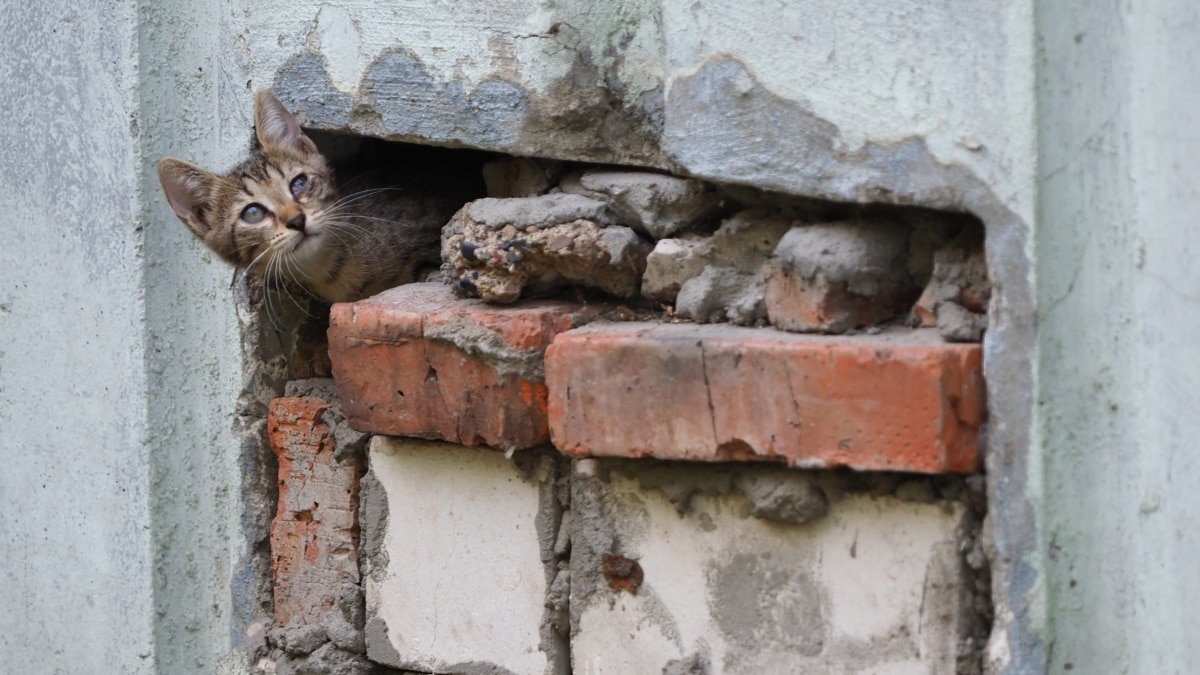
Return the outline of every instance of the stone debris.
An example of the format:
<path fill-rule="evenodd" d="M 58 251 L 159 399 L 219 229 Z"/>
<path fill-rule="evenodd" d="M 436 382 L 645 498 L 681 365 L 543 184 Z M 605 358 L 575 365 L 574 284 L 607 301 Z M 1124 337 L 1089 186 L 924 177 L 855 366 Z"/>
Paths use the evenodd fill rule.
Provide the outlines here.
<path fill-rule="evenodd" d="M 611 209 L 625 224 L 655 240 L 667 238 L 711 218 L 720 201 L 719 196 L 711 186 L 701 181 L 648 172 L 617 170 L 590 170 L 566 176 L 559 187 L 565 192 L 584 195 L 606 201 Z"/>
<path fill-rule="evenodd" d="M 918 292 L 907 270 L 909 228 L 898 223 L 882 220 L 868 220 L 813 224 L 793 228 L 780 241 L 766 270 L 766 306 L 770 322 L 778 328 L 794 332 L 840 333 L 882 322 L 906 311 Z"/>
<path fill-rule="evenodd" d="M 452 270 L 456 286 L 460 294 L 498 303 L 512 303 L 524 293 L 540 296 L 571 285 L 594 288 L 619 297 L 636 297 L 651 245 L 629 228 L 617 225 L 604 202 L 573 194 L 549 194 L 544 196 L 508 199 L 483 199 L 470 203 L 458 212 L 443 231 L 442 248 L 443 258 Z"/>
<path fill-rule="evenodd" d="M 642 294 L 648 299 L 670 303 L 674 301 L 683 283 L 688 280 L 701 274 L 707 262 L 707 243 L 705 238 L 692 237 L 688 238 L 673 238 L 659 240 L 647 258 L 647 264 L 642 283 Z"/>
<path fill-rule="evenodd" d="M 723 222 L 719 229 L 701 245 L 694 245 L 703 263 L 692 268 L 700 270 L 699 274 L 680 281 L 680 287 L 675 299 L 677 316 L 703 323 L 727 321 L 739 325 L 761 324 L 766 320 L 763 268 L 782 236 L 798 222 L 794 218 L 765 209 L 755 209 L 741 212 Z"/>
<path fill-rule="evenodd" d="M 952 342 L 980 342 L 987 325 L 987 318 L 985 314 L 972 312 L 955 302 L 951 301 L 942 303 L 937 310 L 938 331 L 945 340 Z"/>
<path fill-rule="evenodd" d="M 969 229 L 948 245 L 935 252 L 931 278 L 913 309 L 911 323 L 921 326 L 936 326 L 944 339 L 953 342 L 979 342 L 987 326 L 987 308 L 992 293 L 980 233 Z"/>

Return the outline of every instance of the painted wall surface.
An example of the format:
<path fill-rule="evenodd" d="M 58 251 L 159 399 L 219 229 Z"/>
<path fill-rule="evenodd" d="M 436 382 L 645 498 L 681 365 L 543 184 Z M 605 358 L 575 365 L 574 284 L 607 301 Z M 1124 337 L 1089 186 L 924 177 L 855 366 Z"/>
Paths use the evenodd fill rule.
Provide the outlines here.
<path fill-rule="evenodd" d="M 1194 610 L 1200 595 L 1200 538 L 1195 527 L 1200 514 L 1200 457 L 1194 447 L 1200 435 L 1200 347 L 1194 337 L 1200 326 L 1200 276 L 1195 215 L 1200 204 L 1200 113 L 1194 99 L 1200 88 L 1199 6 L 1186 0 L 1110 5 L 1077 1 L 1041 4 L 1037 20 L 1044 50 L 1040 57 L 1038 274 L 1039 314 L 1038 445 L 1045 458 L 1044 518 L 1049 622 L 1054 639 L 1049 672 L 1193 673 L 1200 650 L 1200 619 Z"/>
<path fill-rule="evenodd" d="M 231 586 L 244 550 L 240 537 L 239 466 L 230 428 L 240 375 L 240 358 L 227 269 L 208 260 L 161 202 L 153 164 L 168 148 L 204 161 L 217 156 L 215 92 L 196 78 L 196 68 L 211 66 L 217 48 L 199 26 L 214 24 L 211 7 L 188 15 L 111 0 L 103 3 L 43 2 L 7 7 L 0 20 L 0 106 L 7 114 L 0 132 L 0 229 L 6 240 L 0 248 L 0 450 L 0 537 L 6 548 L 0 568 L 0 659 L 11 672 L 213 672 L 217 655 L 229 652 L 235 634 Z"/>
<path fill-rule="evenodd" d="M 113 672 L 150 672 L 154 654 L 153 570 L 146 397 L 139 154 L 136 146 L 137 60 L 135 5 L 127 2 L 82 8 L 66 1 L 8 7 L 0 18 L 0 78 L 6 121 L 0 128 L 0 229 L 6 241 L 0 248 L 0 451 L 4 467 L 0 472 L 0 539 L 6 548 L 0 566 L 0 658 L 13 672 L 76 672 L 83 663 Z"/>

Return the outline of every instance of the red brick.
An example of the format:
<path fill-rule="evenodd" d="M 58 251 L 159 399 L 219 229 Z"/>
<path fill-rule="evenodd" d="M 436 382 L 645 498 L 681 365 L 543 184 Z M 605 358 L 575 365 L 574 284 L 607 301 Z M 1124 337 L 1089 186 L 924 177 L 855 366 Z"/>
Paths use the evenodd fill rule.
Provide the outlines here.
<path fill-rule="evenodd" d="M 343 411 L 353 429 L 365 432 L 443 440 L 466 445 L 483 445 L 503 449 L 530 447 L 548 441 L 547 394 L 542 368 L 543 351 L 556 335 L 586 323 L 608 308 L 555 301 L 530 301 L 497 307 L 478 300 L 456 299 L 447 285 L 409 284 L 356 303 L 334 305 L 329 330 L 330 354 Z"/>
<path fill-rule="evenodd" d="M 788 334 L 780 331 L 708 325 L 631 323 L 592 326 L 560 335 L 545 354 L 552 442 L 562 451 L 573 456 L 646 457 L 710 461 L 773 460 L 800 467 L 820 468 L 844 466 L 862 470 L 897 470 L 929 473 L 977 471 L 980 467 L 979 433 L 986 414 L 979 345 L 946 344 L 931 330 L 834 337 Z"/>
<path fill-rule="evenodd" d="M 283 627 L 293 622 L 319 623 L 324 613 L 341 611 L 338 604 L 355 591 L 359 581 L 357 560 L 358 540 L 357 532 L 358 483 L 362 468 L 359 458 L 335 459 L 335 438 L 322 417 L 330 407 L 327 402 L 314 398 L 277 398 L 269 406 L 268 429 L 269 441 L 279 463 L 279 492 L 277 513 L 271 528 L 271 547 L 274 575 L 275 624 Z"/>
<path fill-rule="evenodd" d="M 765 283 L 764 295 L 769 322 L 776 327 L 793 332 L 842 333 L 853 328 L 873 325 L 887 320 L 908 309 L 915 297 L 913 290 L 908 284 L 878 282 L 876 295 L 864 296 L 848 291 L 846 282 L 830 283 L 821 278 L 803 279 L 796 272 L 778 265 L 769 263 L 764 267 Z"/>

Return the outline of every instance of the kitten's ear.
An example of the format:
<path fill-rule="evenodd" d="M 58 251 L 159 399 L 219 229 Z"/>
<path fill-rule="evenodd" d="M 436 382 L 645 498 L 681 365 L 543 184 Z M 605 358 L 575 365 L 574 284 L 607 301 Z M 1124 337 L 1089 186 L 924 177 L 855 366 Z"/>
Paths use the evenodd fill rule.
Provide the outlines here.
<path fill-rule="evenodd" d="M 212 193 L 212 188 L 219 178 L 211 173 L 184 161 L 172 158 L 164 158 L 159 162 L 158 169 L 160 181 L 167 200 L 178 217 L 198 236 L 203 240 L 211 229 L 209 219 L 211 215 L 210 197 Z"/>
<path fill-rule="evenodd" d="M 317 152 L 315 145 L 303 132 L 294 117 L 286 108 L 270 91 L 264 89 L 257 92 L 255 106 L 255 120 L 256 134 L 260 144 L 266 150 L 284 150 L 303 155 Z"/>

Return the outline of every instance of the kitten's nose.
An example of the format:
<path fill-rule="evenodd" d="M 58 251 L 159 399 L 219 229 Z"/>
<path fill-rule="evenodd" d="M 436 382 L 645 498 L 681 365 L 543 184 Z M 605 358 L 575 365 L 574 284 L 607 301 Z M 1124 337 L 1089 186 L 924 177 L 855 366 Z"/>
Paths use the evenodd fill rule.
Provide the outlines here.
<path fill-rule="evenodd" d="M 304 213 L 299 213 L 290 219 L 286 223 L 287 228 L 296 230 L 304 234 L 306 219 Z"/>

